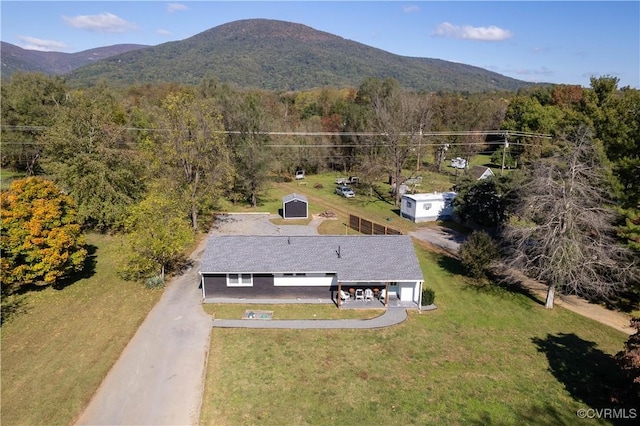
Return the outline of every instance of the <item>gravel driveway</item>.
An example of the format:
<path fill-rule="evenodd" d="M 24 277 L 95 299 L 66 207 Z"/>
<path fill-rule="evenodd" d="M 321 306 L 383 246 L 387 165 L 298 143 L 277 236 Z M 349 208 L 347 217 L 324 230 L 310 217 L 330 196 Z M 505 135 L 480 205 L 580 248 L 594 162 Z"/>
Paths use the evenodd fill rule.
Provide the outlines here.
<path fill-rule="evenodd" d="M 408 233 L 413 237 L 426 242 L 455 254 L 459 249 L 461 243 L 465 240 L 466 236 L 463 234 L 448 228 L 441 227 L 427 227 Z"/>

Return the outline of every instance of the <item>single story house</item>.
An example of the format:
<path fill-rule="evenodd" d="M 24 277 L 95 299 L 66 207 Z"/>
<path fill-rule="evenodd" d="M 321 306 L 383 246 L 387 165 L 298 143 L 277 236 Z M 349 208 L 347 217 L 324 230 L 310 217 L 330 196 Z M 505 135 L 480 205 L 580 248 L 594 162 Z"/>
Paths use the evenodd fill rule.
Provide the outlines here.
<path fill-rule="evenodd" d="M 327 235 L 307 236 L 272 236 L 220 235 L 214 234 L 209 237 L 200 268 L 202 295 L 204 301 L 223 298 L 252 299 L 329 299 L 338 301 L 341 290 L 373 288 L 384 291 L 388 298 L 420 307 L 422 288 L 424 280 L 411 237 L 406 235 L 362 235 L 340 236 Z"/>
<path fill-rule="evenodd" d="M 433 193 L 409 194 L 404 194 L 401 199 L 401 216 L 415 222 L 419 222 L 451 219 L 454 213 L 453 204 L 453 200 L 456 196 L 456 192 L 435 192 Z"/>
<path fill-rule="evenodd" d="M 485 178 L 493 177 L 494 175 L 493 171 L 489 168 L 484 166 L 473 166 L 468 172 L 471 176 L 477 180 L 487 179 Z"/>
<path fill-rule="evenodd" d="M 308 219 L 308 200 L 304 195 L 292 193 L 283 197 L 283 202 L 282 215 L 284 219 Z"/>

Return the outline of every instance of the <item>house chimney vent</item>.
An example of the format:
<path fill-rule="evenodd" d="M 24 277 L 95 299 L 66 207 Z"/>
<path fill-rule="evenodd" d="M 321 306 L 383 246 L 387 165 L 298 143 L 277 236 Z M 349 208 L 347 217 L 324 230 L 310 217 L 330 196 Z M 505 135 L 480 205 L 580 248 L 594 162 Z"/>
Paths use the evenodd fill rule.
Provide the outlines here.
<path fill-rule="evenodd" d="M 337 257 L 340 258 L 341 258 L 341 248 L 339 244 L 337 251 L 336 249 L 336 251 Z"/>

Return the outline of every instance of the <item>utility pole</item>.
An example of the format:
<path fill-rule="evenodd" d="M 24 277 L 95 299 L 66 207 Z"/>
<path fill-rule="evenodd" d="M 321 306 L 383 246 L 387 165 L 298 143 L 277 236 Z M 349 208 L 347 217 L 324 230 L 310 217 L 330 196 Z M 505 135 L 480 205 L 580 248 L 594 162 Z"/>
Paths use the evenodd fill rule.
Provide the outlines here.
<path fill-rule="evenodd" d="M 501 170 L 501 175 L 503 175 L 505 167 L 505 165 L 506 149 L 507 149 L 509 145 L 508 140 L 508 132 L 504 134 L 505 139 L 503 147 L 502 165 Z"/>

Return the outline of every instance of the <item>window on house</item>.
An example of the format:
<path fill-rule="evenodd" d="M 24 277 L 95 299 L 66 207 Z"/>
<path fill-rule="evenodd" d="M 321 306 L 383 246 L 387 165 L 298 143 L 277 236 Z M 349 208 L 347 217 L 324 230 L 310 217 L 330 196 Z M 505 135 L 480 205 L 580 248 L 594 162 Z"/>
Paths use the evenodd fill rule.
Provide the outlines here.
<path fill-rule="evenodd" d="M 432 204 L 430 203 L 426 203 L 423 205 L 423 209 L 426 210 L 430 210 L 432 206 Z"/>
<path fill-rule="evenodd" d="M 406 204 L 407 208 L 412 208 L 412 202 L 410 201 L 406 201 Z"/>
<path fill-rule="evenodd" d="M 249 287 L 253 286 L 253 280 L 251 274 L 227 274 L 227 286 L 232 287 Z"/>

